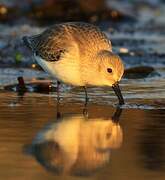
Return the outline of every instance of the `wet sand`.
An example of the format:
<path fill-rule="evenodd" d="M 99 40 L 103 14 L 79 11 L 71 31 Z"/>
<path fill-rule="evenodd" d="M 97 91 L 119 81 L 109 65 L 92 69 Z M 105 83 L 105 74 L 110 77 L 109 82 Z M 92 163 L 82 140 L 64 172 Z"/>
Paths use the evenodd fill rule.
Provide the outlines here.
<path fill-rule="evenodd" d="M 119 122 L 115 122 L 111 119 L 116 109 L 109 105 L 101 105 L 90 102 L 88 106 L 88 117 L 83 115 L 83 102 L 81 102 L 63 99 L 59 107 L 60 117 L 57 118 L 57 110 L 55 97 L 48 95 L 44 95 L 32 93 L 27 93 L 23 99 L 17 97 L 16 93 L 1 92 L 0 97 L 1 101 L 0 106 L 0 160 L 0 177 L 3 179 L 28 179 L 60 179 L 88 179 L 128 179 L 128 177 L 132 179 L 164 179 L 165 173 L 165 111 L 160 109 L 151 110 L 135 109 L 123 109 Z"/>

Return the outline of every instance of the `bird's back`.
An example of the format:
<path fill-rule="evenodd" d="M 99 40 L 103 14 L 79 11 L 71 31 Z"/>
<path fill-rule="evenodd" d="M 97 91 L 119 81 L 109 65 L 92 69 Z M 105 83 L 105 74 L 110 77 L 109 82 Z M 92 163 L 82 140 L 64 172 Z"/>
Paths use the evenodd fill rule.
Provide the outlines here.
<path fill-rule="evenodd" d="M 100 50 L 110 50 L 112 49 L 110 40 L 108 40 L 104 33 L 100 31 L 100 29 L 93 25 L 86 23 L 76 22 L 78 23 L 69 23 L 65 24 L 65 25 L 70 32 L 74 40 L 78 43 L 79 49 L 81 51 L 81 55 L 84 56 L 92 54 L 95 55 Z"/>
<path fill-rule="evenodd" d="M 49 28 L 43 32 L 41 34 L 25 38 L 24 39 L 25 43 L 36 53 L 44 59 L 48 61 L 55 61 L 59 59 L 60 55 L 66 51 L 67 51 L 68 47 L 73 45 L 71 44 L 77 44 L 77 46 L 83 57 L 84 57 L 96 54 L 99 50 L 110 50 L 110 52 L 112 48 L 111 46 L 111 42 L 106 38 L 105 34 L 100 31 L 96 26 L 87 23 L 77 22 L 72 22 L 70 23 L 65 23 L 57 24 Z"/>

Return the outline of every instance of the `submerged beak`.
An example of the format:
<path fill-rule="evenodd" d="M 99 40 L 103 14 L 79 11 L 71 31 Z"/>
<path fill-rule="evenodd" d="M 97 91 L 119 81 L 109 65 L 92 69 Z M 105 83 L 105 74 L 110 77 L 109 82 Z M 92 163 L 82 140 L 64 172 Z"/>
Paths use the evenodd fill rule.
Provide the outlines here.
<path fill-rule="evenodd" d="M 119 100 L 119 105 L 123 105 L 124 104 L 124 100 L 118 83 L 117 81 L 116 83 L 112 85 L 112 87 L 115 93 Z"/>

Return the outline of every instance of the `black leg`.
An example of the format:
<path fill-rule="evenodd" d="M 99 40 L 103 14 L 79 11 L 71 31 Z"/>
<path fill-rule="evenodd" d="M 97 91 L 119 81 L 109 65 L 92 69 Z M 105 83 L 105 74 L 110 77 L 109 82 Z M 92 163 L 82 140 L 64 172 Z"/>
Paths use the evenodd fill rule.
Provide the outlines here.
<path fill-rule="evenodd" d="M 61 82 L 57 81 L 57 100 L 59 103 L 60 99 L 60 83 Z"/>
<path fill-rule="evenodd" d="M 84 87 L 85 95 L 85 106 L 87 106 L 89 100 L 87 92 L 87 89 L 84 85 L 83 89 Z"/>
<path fill-rule="evenodd" d="M 88 117 L 88 112 L 87 107 L 89 99 L 88 97 L 87 90 L 87 89 L 84 85 L 83 89 L 84 87 L 85 95 L 85 102 L 84 106 L 83 113 L 85 117 Z"/>

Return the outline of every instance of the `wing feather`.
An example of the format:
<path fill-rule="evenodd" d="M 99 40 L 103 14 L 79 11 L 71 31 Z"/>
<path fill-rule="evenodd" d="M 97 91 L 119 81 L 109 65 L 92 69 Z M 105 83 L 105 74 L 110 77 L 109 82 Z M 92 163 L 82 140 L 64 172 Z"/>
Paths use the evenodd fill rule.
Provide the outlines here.
<path fill-rule="evenodd" d="M 77 43 L 78 47 L 85 58 L 86 54 L 91 55 L 98 53 L 98 51 L 104 49 L 108 50 L 109 48 L 110 52 L 112 48 L 111 46 L 111 42 L 106 38 L 105 34 L 100 31 L 96 26 L 90 24 L 78 22 L 74 22 L 72 23 L 64 23 L 56 25 L 53 26 L 49 28 L 42 33 L 41 34 L 29 37 L 24 37 L 23 39 L 26 45 L 31 48 L 34 53 L 42 58 L 47 61 L 56 61 L 60 60 L 61 56 L 66 53 L 66 51 L 71 48 L 75 42 Z"/>

